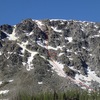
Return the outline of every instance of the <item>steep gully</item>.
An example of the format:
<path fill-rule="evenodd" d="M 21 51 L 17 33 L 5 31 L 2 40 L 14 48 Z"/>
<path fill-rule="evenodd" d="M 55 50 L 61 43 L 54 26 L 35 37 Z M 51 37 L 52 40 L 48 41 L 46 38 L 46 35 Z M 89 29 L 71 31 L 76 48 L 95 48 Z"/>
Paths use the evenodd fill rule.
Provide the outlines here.
<path fill-rule="evenodd" d="M 50 59 L 58 70 L 62 72 L 59 73 L 62 73 L 63 76 L 65 74 L 59 67 L 55 62 L 53 59 L 55 55 L 56 56 L 57 55 L 53 52 L 50 52 L 48 48 L 49 44 L 48 45 L 49 41 L 49 34 L 48 33 L 50 32 L 45 32 L 47 37 L 47 38 L 46 42 L 47 41 L 46 45 L 48 52 L 48 56 L 49 54 Z M 89 86 L 78 80 L 74 80 L 74 79 L 67 75 L 66 76 L 65 78 L 70 80 L 77 84 L 78 84 L 84 87 L 88 90 L 91 91 L 96 92 L 94 89 Z"/>

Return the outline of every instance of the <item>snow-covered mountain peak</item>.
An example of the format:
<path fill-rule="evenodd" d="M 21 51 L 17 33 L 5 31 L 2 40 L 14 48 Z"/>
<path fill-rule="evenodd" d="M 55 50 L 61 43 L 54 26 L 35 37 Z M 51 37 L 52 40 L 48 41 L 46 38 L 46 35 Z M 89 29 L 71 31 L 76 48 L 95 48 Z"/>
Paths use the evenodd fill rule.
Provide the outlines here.
<path fill-rule="evenodd" d="M 11 82 L 8 82 L 8 86 L 12 88 L 8 91 L 8 93 L 14 91 L 13 88 L 15 88 L 18 86 L 24 87 L 24 83 L 27 86 L 33 86 L 34 83 L 34 88 L 37 87 L 39 92 L 42 89 L 47 88 L 47 90 L 52 89 L 50 90 L 56 89 L 62 91 L 73 88 L 79 88 L 92 90 L 97 89 L 100 85 L 100 69 L 99 67 L 100 63 L 99 59 L 100 53 L 100 42 L 99 44 L 100 36 L 100 23 L 82 21 L 70 20 L 57 19 L 37 20 L 27 19 L 13 26 L 7 24 L 3 25 L 0 26 L 0 71 L 1 69 L 0 76 L 0 80 L 3 81 L 7 79 L 10 80 L 15 80 Z M 15 84 L 13 83 L 17 83 L 17 85 L 12 85 L 10 84 Z M 40 84 L 43 87 L 39 88 Z M 6 88 L 6 85 L 3 87 L 2 88 Z M 43 83 L 38 83 L 41 82 Z"/>

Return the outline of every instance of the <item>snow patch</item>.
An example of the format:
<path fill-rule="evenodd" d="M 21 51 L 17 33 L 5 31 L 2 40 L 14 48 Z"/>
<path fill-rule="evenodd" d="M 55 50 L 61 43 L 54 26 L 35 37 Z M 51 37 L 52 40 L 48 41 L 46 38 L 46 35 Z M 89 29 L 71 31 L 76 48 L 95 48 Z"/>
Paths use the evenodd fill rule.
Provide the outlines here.
<path fill-rule="evenodd" d="M 92 57 L 94 55 L 92 54 L 88 54 Z"/>
<path fill-rule="evenodd" d="M 72 52 L 72 50 L 68 49 L 67 48 L 67 52 Z"/>
<path fill-rule="evenodd" d="M 48 46 L 47 49 L 51 49 L 56 50 L 58 49 L 51 46 Z"/>
<path fill-rule="evenodd" d="M 78 73 L 79 73 L 81 72 L 73 67 L 75 66 L 70 66 L 68 67 Z"/>
<path fill-rule="evenodd" d="M 95 35 L 89 37 L 91 38 L 100 37 L 99 33 L 98 35 Z"/>
<path fill-rule="evenodd" d="M 76 52 L 75 52 L 74 51 L 75 55 L 79 54 Z"/>
<path fill-rule="evenodd" d="M 1 89 L 0 94 L 6 94 L 10 91 L 8 90 L 2 90 Z"/>
<path fill-rule="evenodd" d="M 47 59 L 43 56 L 39 56 L 42 58 L 46 60 Z"/>
<path fill-rule="evenodd" d="M 100 28 L 96 25 L 93 26 L 97 29 Z"/>
<path fill-rule="evenodd" d="M 69 60 L 73 60 L 73 58 L 69 57 Z"/>
<path fill-rule="evenodd" d="M 34 32 L 32 32 L 34 31 L 30 32 L 28 36 L 32 35 Z"/>
<path fill-rule="evenodd" d="M 26 69 L 29 71 L 32 69 L 34 68 L 32 68 L 33 64 L 31 64 L 32 61 L 34 56 L 39 53 L 37 52 L 35 52 L 30 50 L 26 48 L 27 43 L 28 45 L 28 40 L 27 42 L 20 44 L 21 43 L 16 43 L 24 50 L 22 52 L 26 51 L 25 50 L 29 52 L 31 55 L 28 59 L 27 63 L 23 62 L 22 63 L 25 67 L 26 63 L 27 65 Z"/>
<path fill-rule="evenodd" d="M 23 66 L 27 65 L 26 64 L 26 62 L 22 62 Z"/>
<path fill-rule="evenodd" d="M 64 47 L 61 46 L 57 46 L 57 51 L 58 49 L 63 50 L 62 48 Z"/>
<path fill-rule="evenodd" d="M 66 21 L 68 20 L 62 19 L 50 19 L 50 21 Z"/>
<path fill-rule="evenodd" d="M 11 79 L 13 80 L 9 80 L 8 82 L 13 82 L 15 80 Z"/>
<path fill-rule="evenodd" d="M 18 39 L 15 35 L 16 35 L 15 28 L 16 30 L 16 26 L 15 25 L 12 33 L 13 34 L 8 34 L 10 35 L 6 34 L 10 37 L 8 37 L 9 40 L 13 40 L 14 41 Z"/>
<path fill-rule="evenodd" d="M 81 48 L 86 49 L 86 47 L 83 47 Z"/>
<path fill-rule="evenodd" d="M 60 32 L 59 33 L 64 31 L 57 29 L 57 27 L 50 27 L 56 32 Z"/>
<path fill-rule="evenodd" d="M 61 25 L 64 25 L 64 22 L 62 20 Z"/>
<path fill-rule="evenodd" d="M 62 47 L 60 46 L 58 46 L 55 48 L 51 46 L 47 46 L 46 49 L 50 49 L 57 50 L 59 49 L 62 50 Z"/>
<path fill-rule="evenodd" d="M 88 88 L 85 87 L 80 87 L 85 90 L 86 89 Z"/>
<path fill-rule="evenodd" d="M 74 41 L 73 40 L 73 38 L 71 37 L 66 37 L 64 38 L 70 42 Z"/>
<path fill-rule="evenodd" d="M 35 32 L 31 31 L 30 33 L 23 33 L 27 35 L 25 36 L 29 36 L 33 34 Z"/>
<path fill-rule="evenodd" d="M 83 46 L 82 48 L 85 50 L 90 51 L 92 50 L 90 49 L 89 49 Z"/>
<path fill-rule="evenodd" d="M 84 33 L 85 29 L 83 26 L 81 29 Z"/>
<path fill-rule="evenodd" d="M 0 54 L 1 55 L 2 55 L 1 51 Z"/>
<path fill-rule="evenodd" d="M 100 77 L 97 76 L 95 72 L 96 71 L 91 71 L 89 67 L 88 70 L 88 77 L 92 80 L 97 82 L 100 83 Z"/>
<path fill-rule="evenodd" d="M 55 61 L 54 62 L 53 58 L 51 62 L 49 59 L 49 63 L 53 66 L 52 69 L 56 71 L 58 75 L 62 77 L 66 77 L 66 75 L 64 71 L 63 70 L 64 67 L 63 64 L 59 64 L 59 62 Z"/>
<path fill-rule="evenodd" d="M 30 54 L 32 55 L 29 57 L 28 58 L 27 64 L 28 64 L 26 68 L 28 72 L 29 71 L 34 68 L 31 66 L 33 66 L 32 61 L 34 57 L 37 53 L 38 52 L 34 52 Z"/>
<path fill-rule="evenodd" d="M 38 82 L 39 85 L 43 84 L 43 82 Z"/>
<path fill-rule="evenodd" d="M 14 52 L 8 52 L 8 54 L 12 54 Z"/>
<path fill-rule="evenodd" d="M 98 32 L 100 33 L 100 29 Z"/>
<path fill-rule="evenodd" d="M 65 53 L 59 53 L 58 57 L 64 54 Z"/>
<path fill-rule="evenodd" d="M 30 53 L 36 54 L 37 52 L 32 51 L 26 48 L 26 44 L 22 43 L 23 44 L 17 43 L 21 48 L 29 52 Z"/>
<path fill-rule="evenodd" d="M 56 47 L 48 46 L 48 41 L 44 41 L 44 43 L 41 43 L 41 41 L 37 41 L 37 44 L 42 47 L 48 49 L 58 50 L 59 48 L 61 51 L 64 46 L 63 47 L 59 46 Z"/>
<path fill-rule="evenodd" d="M 45 48 L 46 48 L 45 41 L 43 44 L 41 41 L 37 41 L 37 44 L 42 47 Z"/>
<path fill-rule="evenodd" d="M 79 83 L 81 82 L 82 83 L 87 86 L 84 87 L 88 86 L 88 88 L 91 84 L 91 81 L 95 81 L 99 83 L 100 83 L 100 77 L 98 77 L 94 71 L 91 71 L 88 67 L 87 71 L 88 69 L 88 76 L 85 76 L 81 74 L 77 73 L 75 77 L 76 82 Z"/>
<path fill-rule="evenodd" d="M 22 52 L 22 55 L 25 51 L 26 46 L 28 43 L 28 41 L 24 42 L 21 42 L 23 43 L 19 46 L 22 46 L 21 54 Z"/>
<path fill-rule="evenodd" d="M 86 86 L 90 86 L 91 84 L 91 78 L 84 76 L 81 74 L 76 74 L 75 79 L 77 83 L 81 83 L 80 82 L 86 85 Z"/>
<path fill-rule="evenodd" d="M 16 27 L 15 25 L 12 33 L 13 34 L 8 34 L 7 32 L 3 31 L 8 37 L 6 37 L 10 40 L 14 41 L 18 39 L 19 38 L 15 36 L 16 34 L 15 29 L 16 31 Z"/>
<path fill-rule="evenodd" d="M 41 22 L 43 21 L 35 20 L 36 23 L 41 30 L 43 29 L 41 28 L 45 25 Z"/>
<path fill-rule="evenodd" d="M 0 85 L 4 82 L 0 81 Z"/>

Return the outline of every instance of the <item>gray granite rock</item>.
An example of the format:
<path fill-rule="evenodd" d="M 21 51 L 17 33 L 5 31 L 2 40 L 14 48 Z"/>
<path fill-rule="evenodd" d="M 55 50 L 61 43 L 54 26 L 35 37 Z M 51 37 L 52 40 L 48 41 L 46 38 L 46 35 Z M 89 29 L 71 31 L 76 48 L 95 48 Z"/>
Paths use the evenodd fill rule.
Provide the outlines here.
<path fill-rule="evenodd" d="M 92 72 L 93 70 L 99 79 L 100 77 L 100 27 L 100 23 L 84 22 L 72 20 L 67 21 L 63 20 L 37 20 L 43 24 L 38 25 L 35 20 L 30 19 L 26 19 L 19 23 L 15 26 L 11 26 L 6 24 L 0 26 L 0 79 L 1 81 L 9 79 L 13 79 L 14 80 L 12 83 L 8 83 L 4 86 L 1 87 L 2 89 L 7 88 L 12 92 L 16 90 L 17 91 L 22 89 L 25 90 L 29 89 L 29 91 L 35 92 L 37 93 L 42 91 L 46 91 L 50 90 L 51 91 L 55 90 L 60 91 L 64 91 L 68 89 L 77 88 L 78 88 L 82 87 L 78 85 L 72 81 L 67 78 L 66 78 L 59 76 L 57 72 L 53 69 L 53 65 L 49 62 L 54 60 L 55 61 L 59 63 L 57 64 L 63 64 L 66 75 L 74 80 L 77 73 L 82 75 L 86 77 L 88 77 L 88 69 L 91 69 Z M 99 88 L 100 84 L 100 83 L 96 81 L 92 81 L 94 82 L 91 82 L 91 87 L 95 88 Z M 14 30 L 15 28 L 15 34 L 16 40 L 11 39 L 13 40 L 8 39 Z M 28 71 L 27 68 L 31 68 Z M 33 90 L 35 89 L 36 91 Z"/>

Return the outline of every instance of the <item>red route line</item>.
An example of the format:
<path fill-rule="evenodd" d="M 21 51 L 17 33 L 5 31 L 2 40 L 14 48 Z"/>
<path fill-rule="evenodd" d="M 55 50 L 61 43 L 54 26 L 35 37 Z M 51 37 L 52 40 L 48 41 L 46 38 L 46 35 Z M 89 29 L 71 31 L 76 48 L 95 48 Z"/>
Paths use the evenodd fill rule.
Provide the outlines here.
<path fill-rule="evenodd" d="M 76 83 L 79 82 L 77 83 L 87 88 L 87 89 L 91 89 L 94 93 L 95 91 L 95 90 L 83 83 L 81 81 L 75 80 L 72 78 L 68 76 L 65 78 L 67 78 Z M 51 60 L 55 65 L 55 66 L 59 67 L 58 66 L 53 60 L 52 54 L 54 54 L 53 52 L 51 53 L 48 48 L 48 41 L 49 37 L 48 39 L 48 34 L 46 34 L 47 36 L 47 40 L 46 47 L 47 45 L 48 54 Z M 55 55 L 56 55 L 57 54 L 55 54 Z M 62 74 L 63 74 L 63 73 L 62 72 Z"/>

